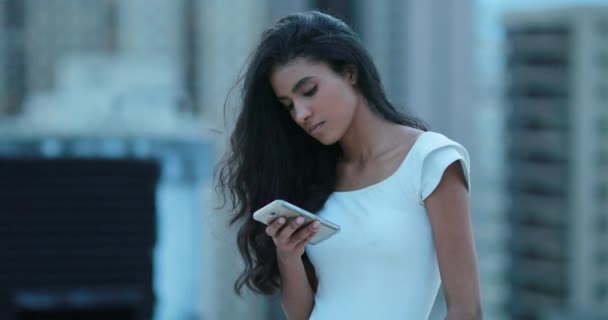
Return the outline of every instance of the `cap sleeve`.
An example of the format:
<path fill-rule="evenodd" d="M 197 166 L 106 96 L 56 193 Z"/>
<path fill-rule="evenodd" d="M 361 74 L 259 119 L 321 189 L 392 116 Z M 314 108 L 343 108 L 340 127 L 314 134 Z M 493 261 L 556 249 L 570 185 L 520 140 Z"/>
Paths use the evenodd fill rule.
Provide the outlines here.
<path fill-rule="evenodd" d="M 467 150 L 461 145 L 438 133 L 431 133 L 425 136 L 425 140 L 419 149 L 418 156 L 418 161 L 420 177 L 417 189 L 419 193 L 420 203 L 424 206 L 424 201 L 435 190 L 448 166 L 456 161 L 460 161 L 468 191 L 470 194 L 470 179 L 469 172 L 470 162 Z"/>

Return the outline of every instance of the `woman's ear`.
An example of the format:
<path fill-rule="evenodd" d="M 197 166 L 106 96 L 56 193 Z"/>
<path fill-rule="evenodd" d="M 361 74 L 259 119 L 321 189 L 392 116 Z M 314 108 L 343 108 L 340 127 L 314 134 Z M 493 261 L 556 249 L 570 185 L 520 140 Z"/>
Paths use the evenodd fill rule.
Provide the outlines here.
<path fill-rule="evenodd" d="M 358 77 L 357 68 L 353 65 L 348 65 L 345 67 L 345 71 L 344 73 L 347 80 L 353 85 L 355 85 L 357 82 L 357 75 Z"/>

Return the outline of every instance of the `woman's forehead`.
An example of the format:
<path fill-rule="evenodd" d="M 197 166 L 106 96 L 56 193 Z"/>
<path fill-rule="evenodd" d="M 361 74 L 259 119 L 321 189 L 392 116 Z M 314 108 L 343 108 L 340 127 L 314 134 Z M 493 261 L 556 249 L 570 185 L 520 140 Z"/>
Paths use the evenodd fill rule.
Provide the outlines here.
<path fill-rule="evenodd" d="M 292 87 L 301 79 L 307 77 L 313 77 L 313 78 L 321 76 L 326 73 L 329 69 L 324 63 L 311 61 L 306 59 L 298 58 L 284 65 L 278 66 L 273 69 L 270 80 L 275 91 L 279 91 L 285 93 L 290 92 Z"/>

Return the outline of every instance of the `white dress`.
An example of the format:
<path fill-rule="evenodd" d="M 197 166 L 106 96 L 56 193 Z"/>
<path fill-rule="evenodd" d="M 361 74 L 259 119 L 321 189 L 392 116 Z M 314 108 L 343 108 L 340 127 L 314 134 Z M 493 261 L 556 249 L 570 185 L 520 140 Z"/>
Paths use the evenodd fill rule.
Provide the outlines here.
<path fill-rule="evenodd" d="M 316 245 L 307 244 L 306 251 L 315 268 L 319 281 L 314 307 L 310 319 L 318 320 L 349 319 L 411 319 L 416 320 L 428 318 L 441 282 L 431 229 L 423 201 L 436 187 L 448 165 L 459 159 L 469 186 L 469 156 L 465 148 L 441 134 L 433 132 L 424 132 L 419 136 L 399 167 L 391 176 L 378 183 L 362 189 L 346 192 L 333 192 L 318 215 L 340 226 L 340 233 Z"/>

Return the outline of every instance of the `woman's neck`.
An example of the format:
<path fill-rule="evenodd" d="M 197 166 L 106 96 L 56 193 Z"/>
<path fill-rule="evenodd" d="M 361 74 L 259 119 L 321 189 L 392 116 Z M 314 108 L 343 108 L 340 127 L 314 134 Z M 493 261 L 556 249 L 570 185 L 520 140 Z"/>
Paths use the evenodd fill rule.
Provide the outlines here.
<path fill-rule="evenodd" d="M 399 135 L 401 129 L 399 125 L 388 121 L 382 118 L 371 110 L 362 98 L 362 102 L 358 105 L 350 125 L 345 134 L 339 142 L 343 152 L 343 161 L 347 162 L 363 164 L 383 153 L 395 145 L 395 140 Z"/>

